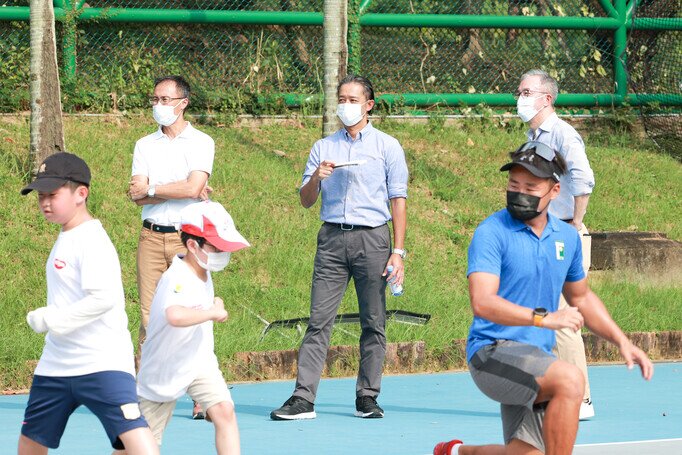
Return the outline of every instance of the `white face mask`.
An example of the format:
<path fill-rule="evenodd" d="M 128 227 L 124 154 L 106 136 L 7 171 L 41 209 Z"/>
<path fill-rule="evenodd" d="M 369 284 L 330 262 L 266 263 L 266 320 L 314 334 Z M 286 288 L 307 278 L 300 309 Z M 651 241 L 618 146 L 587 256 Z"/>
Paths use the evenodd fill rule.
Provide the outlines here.
<path fill-rule="evenodd" d="M 207 261 L 205 262 L 200 259 L 196 253 L 193 253 L 196 260 L 199 266 L 208 271 L 213 272 L 217 272 L 223 270 L 229 264 L 230 260 L 231 252 L 207 252 L 201 248 L 201 249 L 207 256 Z"/>
<path fill-rule="evenodd" d="M 523 122 L 528 122 L 532 119 L 538 114 L 541 109 L 535 109 L 534 105 L 536 101 L 539 97 L 528 97 L 520 96 L 517 102 L 517 112 L 519 116 Z"/>
<path fill-rule="evenodd" d="M 181 99 L 175 106 L 169 105 L 163 105 L 158 103 L 153 106 L 153 117 L 156 122 L 161 125 L 166 127 L 172 125 L 177 119 L 180 115 L 174 113 L 174 109 L 183 101 Z"/>
<path fill-rule="evenodd" d="M 355 103 L 342 103 L 338 104 L 337 109 L 337 115 L 341 121 L 344 125 L 349 127 L 358 124 L 362 120 L 364 116 L 364 112 L 362 106 L 367 102 L 359 104 Z"/>

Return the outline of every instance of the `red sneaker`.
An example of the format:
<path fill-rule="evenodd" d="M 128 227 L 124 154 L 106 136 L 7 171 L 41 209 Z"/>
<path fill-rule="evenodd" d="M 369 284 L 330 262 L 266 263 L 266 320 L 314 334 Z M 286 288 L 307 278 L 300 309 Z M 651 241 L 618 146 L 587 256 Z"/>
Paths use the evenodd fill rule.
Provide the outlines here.
<path fill-rule="evenodd" d="M 448 442 L 440 442 L 435 446 L 433 451 L 433 455 L 451 455 L 450 452 L 453 447 L 457 444 L 462 444 L 464 443 L 460 440 L 455 439 Z"/>

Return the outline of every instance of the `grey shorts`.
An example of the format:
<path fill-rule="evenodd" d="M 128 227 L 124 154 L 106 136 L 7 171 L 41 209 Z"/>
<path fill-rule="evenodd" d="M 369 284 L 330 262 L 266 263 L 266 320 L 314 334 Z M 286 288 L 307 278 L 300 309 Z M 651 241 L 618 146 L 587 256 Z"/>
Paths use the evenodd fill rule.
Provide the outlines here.
<path fill-rule="evenodd" d="M 540 387 L 535 378 L 543 376 L 551 364 L 558 359 L 534 346 L 507 340 L 499 340 L 497 343 L 483 347 L 476 352 L 469 362 L 469 368 L 473 379 L 478 388 L 486 395 L 501 404 L 501 412 L 505 445 L 513 439 L 518 439 L 535 447 L 544 453 L 545 449 L 542 434 L 542 423 L 544 416 L 545 404 L 534 405 Z"/>

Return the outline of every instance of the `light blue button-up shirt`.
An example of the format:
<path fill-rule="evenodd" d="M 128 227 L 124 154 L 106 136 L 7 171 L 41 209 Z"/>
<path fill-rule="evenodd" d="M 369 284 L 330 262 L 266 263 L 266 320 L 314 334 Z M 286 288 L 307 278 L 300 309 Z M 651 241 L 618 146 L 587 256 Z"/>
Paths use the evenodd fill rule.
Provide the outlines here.
<path fill-rule="evenodd" d="M 549 213 L 561 219 L 572 219 L 574 214 L 574 196 L 588 195 L 592 193 L 595 182 L 594 175 L 589 163 L 582 138 L 570 124 L 558 118 L 557 113 L 552 113 L 539 127 L 535 133 L 529 129 L 527 133 L 528 140 L 538 141 L 561 153 L 567 164 L 567 172 L 560 179 L 561 188 L 559 196 L 550 202 Z"/>
<path fill-rule="evenodd" d="M 354 141 L 344 128 L 332 135 L 317 141 L 313 146 L 303 175 L 302 186 L 307 183 L 322 161 L 332 161 L 336 163 L 359 160 L 367 160 L 364 164 L 338 168 L 333 171 L 332 175 L 321 182 L 321 204 L 320 217 L 322 221 L 374 227 L 382 225 L 391 220 L 390 199 L 407 197 L 408 170 L 403 149 L 397 140 L 389 135 L 378 130 L 369 123 L 358 134 Z"/>

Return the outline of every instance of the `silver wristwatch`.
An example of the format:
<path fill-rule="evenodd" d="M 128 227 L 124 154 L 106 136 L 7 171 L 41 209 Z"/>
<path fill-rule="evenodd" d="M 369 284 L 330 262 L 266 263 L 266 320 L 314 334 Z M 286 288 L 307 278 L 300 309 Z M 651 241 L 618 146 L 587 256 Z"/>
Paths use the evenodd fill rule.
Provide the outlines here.
<path fill-rule="evenodd" d="M 397 248 L 394 248 L 392 251 L 393 254 L 397 254 L 403 259 L 405 259 L 407 253 L 406 250 Z"/>

